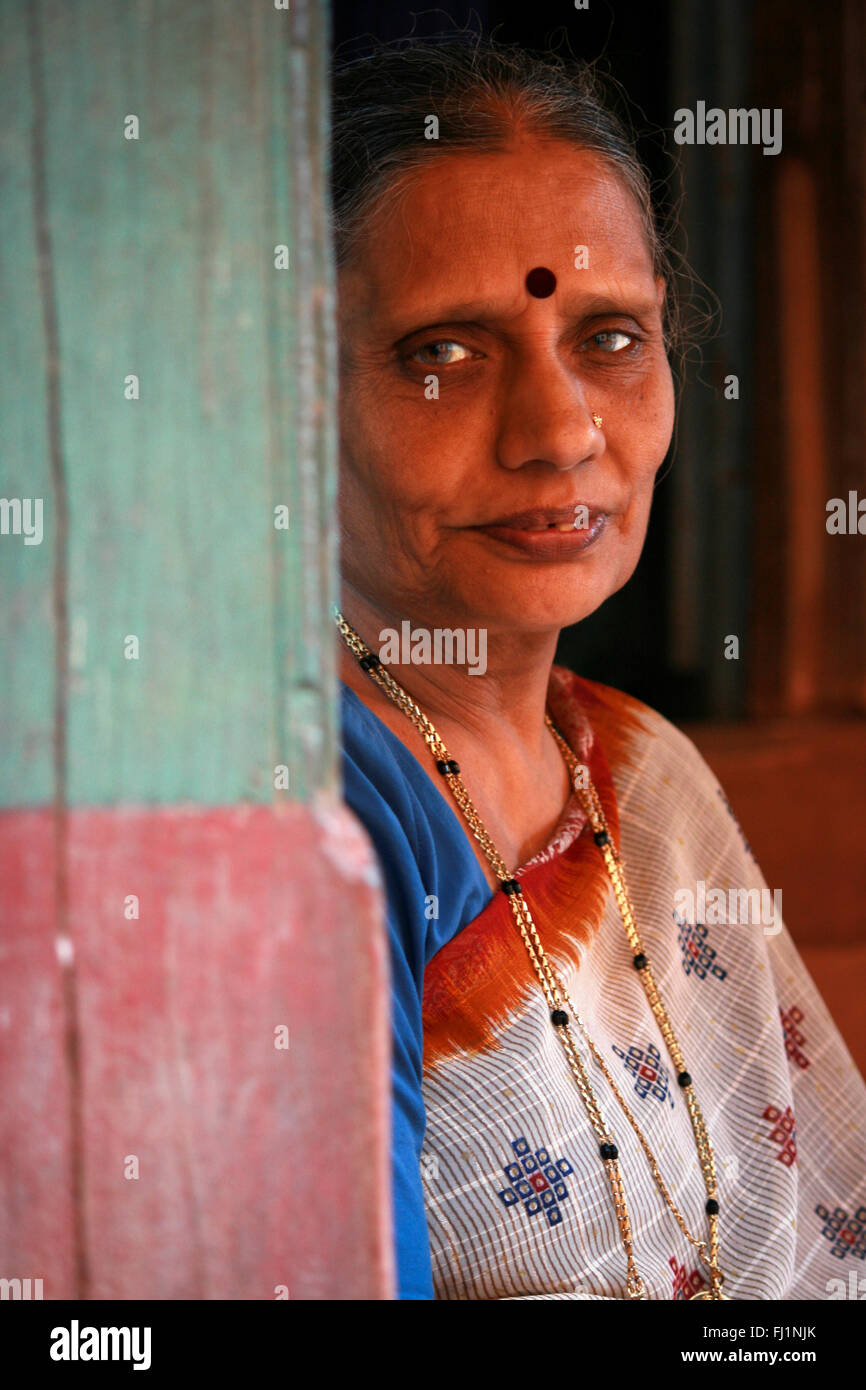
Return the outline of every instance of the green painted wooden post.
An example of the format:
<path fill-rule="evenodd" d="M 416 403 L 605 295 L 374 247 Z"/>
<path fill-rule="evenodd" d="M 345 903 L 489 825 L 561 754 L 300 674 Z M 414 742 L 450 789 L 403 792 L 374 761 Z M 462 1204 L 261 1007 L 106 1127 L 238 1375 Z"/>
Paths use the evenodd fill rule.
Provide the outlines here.
<path fill-rule="evenodd" d="M 335 641 L 328 610 L 336 595 L 333 291 L 325 193 L 327 12 L 317 0 L 249 4 L 42 0 L 0 7 L 3 58 L 0 231 L 0 528 L 0 857 L 3 945 L 11 964 L 0 1017 L 11 1043 L 0 1079 L 6 1098 L 0 1135 L 0 1277 L 44 1277 L 46 1297 L 276 1297 L 389 1297 L 392 1276 L 388 1223 L 386 958 L 377 872 L 369 846 L 339 802 Z M 16 529 L 17 502 L 42 500 L 42 543 Z"/>

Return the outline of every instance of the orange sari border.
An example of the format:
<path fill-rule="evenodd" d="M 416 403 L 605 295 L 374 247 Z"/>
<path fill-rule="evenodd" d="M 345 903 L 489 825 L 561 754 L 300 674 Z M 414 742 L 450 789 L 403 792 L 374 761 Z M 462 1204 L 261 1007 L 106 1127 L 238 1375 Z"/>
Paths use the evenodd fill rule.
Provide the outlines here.
<path fill-rule="evenodd" d="M 432 958 L 425 972 L 423 1005 L 424 1067 L 428 1071 L 458 1053 L 475 1053 L 498 1048 L 497 1034 L 539 986 L 505 894 L 495 893 L 487 907 Z M 517 870 L 544 948 L 557 960 L 568 959 L 576 964 L 598 929 L 610 886 L 602 858 L 586 827 L 586 819 L 573 793 L 560 821 L 577 816 L 578 832 L 564 850 L 531 862 Z M 629 748 L 638 736 L 649 733 L 640 704 L 621 692 L 582 679 L 564 668 L 553 666 L 548 692 L 548 705 L 552 719 L 578 758 L 588 766 L 615 843 L 619 847 L 620 827 L 615 787 L 607 752 L 616 767 L 628 763 Z"/>

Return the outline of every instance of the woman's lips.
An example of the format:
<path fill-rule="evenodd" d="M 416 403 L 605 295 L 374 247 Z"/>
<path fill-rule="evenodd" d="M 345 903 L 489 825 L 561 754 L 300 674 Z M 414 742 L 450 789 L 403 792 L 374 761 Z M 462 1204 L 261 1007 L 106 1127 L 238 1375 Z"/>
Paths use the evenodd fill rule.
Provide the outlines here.
<path fill-rule="evenodd" d="M 589 516 L 587 526 L 575 527 L 573 522 L 540 527 L 515 526 L 511 524 L 496 524 L 471 528 L 538 560 L 564 560 L 575 556 L 585 551 L 596 542 L 605 530 L 609 517 L 604 513 L 594 513 Z"/>

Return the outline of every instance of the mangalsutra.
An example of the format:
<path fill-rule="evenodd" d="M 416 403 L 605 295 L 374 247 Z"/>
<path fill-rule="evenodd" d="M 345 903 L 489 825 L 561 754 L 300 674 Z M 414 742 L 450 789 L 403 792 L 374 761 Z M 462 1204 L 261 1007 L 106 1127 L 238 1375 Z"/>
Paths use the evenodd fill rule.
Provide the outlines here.
<path fill-rule="evenodd" d="M 656 1186 L 684 1236 L 697 1251 L 708 1272 L 709 1288 L 691 1296 L 693 1300 L 727 1300 L 722 1290 L 725 1279 L 719 1265 L 719 1207 L 715 1160 L 693 1085 L 641 941 L 625 883 L 620 856 L 613 843 L 601 803 L 586 766 L 580 763 L 547 714 L 545 719 L 568 767 L 572 785 L 582 804 L 608 873 L 632 954 L 632 961 L 673 1063 L 690 1118 L 707 1196 L 705 1207 L 709 1229 L 707 1241 L 692 1236 L 663 1179 L 658 1164 L 647 1141 L 570 998 L 561 976 L 548 959 L 518 880 L 510 872 L 493 843 L 461 780 L 459 765 L 450 755 L 435 727 L 404 688 L 390 674 L 339 612 L 334 612 L 338 630 L 364 671 L 406 716 L 423 737 L 474 838 L 478 841 L 504 892 L 547 1003 L 552 1024 L 564 1049 L 566 1061 L 599 1143 L 599 1151 L 611 1192 L 626 1259 L 626 1292 L 629 1299 L 647 1299 L 647 1290 L 636 1264 L 631 1227 L 618 1151 L 590 1082 L 588 1071 L 570 1030 L 576 1024 L 630 1124 L 648 1160 Z"/>

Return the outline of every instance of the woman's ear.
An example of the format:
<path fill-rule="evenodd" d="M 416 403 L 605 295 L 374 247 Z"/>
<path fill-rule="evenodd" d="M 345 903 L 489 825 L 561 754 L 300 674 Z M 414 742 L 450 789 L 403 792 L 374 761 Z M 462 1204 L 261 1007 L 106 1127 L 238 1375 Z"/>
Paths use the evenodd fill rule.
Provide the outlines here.
<path fill-rule="evenodd" d="M 664 277 L 659 275 L 655 279 L 657 294 L 657 300 L 660 310 L 662 307 L 665 299 L 666 291 L 666 281 Z"/>

